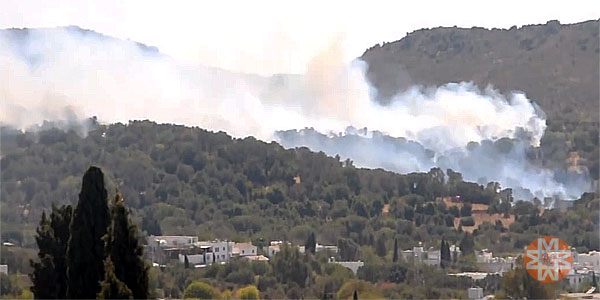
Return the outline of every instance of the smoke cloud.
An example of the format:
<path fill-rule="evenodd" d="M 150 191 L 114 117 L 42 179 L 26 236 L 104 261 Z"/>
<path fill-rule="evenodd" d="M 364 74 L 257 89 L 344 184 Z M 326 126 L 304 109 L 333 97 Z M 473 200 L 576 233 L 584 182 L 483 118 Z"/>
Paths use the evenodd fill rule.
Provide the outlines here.
<path fill-rule="evenodd" d="M 141 119 L 203 127 L 213 131 L 221 130 L 237 137 L 252 135 L 264 140 L 277 140 L 287 147 L 303 146 L 350 158 L 362 167 L 380 167 L 399 172 L 426 171 L 435 166 L 460 171 L 466 179 L 498 181 L 505 187 L 527 190 L 537 197 L 558 194 L 575 197 L 586 189 L 585 173 L 571 181 L 557 182 L 553 171 L 541 169 L 528 162 L 526 150 L 538 146 L 545 129 L 545 115 L 523 93 L 515 92 L 506 98 L 491 87 L 481 90 L 470 83 L 449 83 L 440 87 L 413 87 L 395 96 L 389 104 L 383 105 L 371 100 L 377 96 L 364 77 L 365 62 L 355 61 L 349 65 L 342 61 L 343 43 L 338 39 L 309 63 L 306 73 L 301 75 L 280 74 L 269 77 L 247 74 L 238 74 L 218 69 L 180 64 L 154 48 L 128 41 L 119 40 L 75 27 L 66 28 L 0 31 L 0 118 L 2 123 L 25 129 L 48 120 L 73 122 L 94 116 L 101 122 L 110 123 Z M 510 148 L 498 150 L 498 142 L 511 138 Z"/>

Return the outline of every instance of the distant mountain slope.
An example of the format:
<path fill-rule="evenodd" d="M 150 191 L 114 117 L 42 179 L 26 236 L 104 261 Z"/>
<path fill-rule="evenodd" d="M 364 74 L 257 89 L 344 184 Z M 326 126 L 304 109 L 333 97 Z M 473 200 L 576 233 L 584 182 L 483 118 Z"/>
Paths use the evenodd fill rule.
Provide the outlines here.
<path fill-rule="evenodd" d="M 441 85 L 449 82 L 472 81 L 481 87 L 491 85 L 503 92 L 514 90 L 523 91 L 544 110 L 547 116 L 548 127 L 541 142 L 541 153 L 539 157 L 544 165 L 551 168 L 578 168 L 582 166 L 588 168 L 593 179 L 599 179 L 598 165 L 599 149 L 598 145 L 599 95 L 599 51 L 599 19 L 580 23 L 563 25 L 554 20 L 542 25 L 530 25 L 519 28 L 501 29 L 467 28 L 438 28 L 417 30 L 398 41 L 375 46 L 367 50 L 360 58 L 368 63 L 367 78 L 378 89 L 378 101 L 388 103 L 397 92 L 413 85 Z"/>
<path fill-rule="evenodd" d="M 361 58 L 369 64 L 367 76 L 374 86 L 378 88 L 380 100 L 387 101 L 397 92 L 413 84 L 438 85 L 449 82 L 472 81 L 483 87 L 491 84 L 503 91 L 510 90 L 520 90 L 526 92 L 530 99 L 534 99 L 550 117 L 575 110 L 579 118 L 596 121 L 599 117 L 598 105 L 599 93 L 599 20 L 594 20 L 575 24 L 562 25 L 557 21 L 551 21 L 543 25 L 530 25 L 519 28 L 513 27 L 508 30 L 501 29 L 465 28 L 438 28 L 417 30 L 398 41 L 375 46 L 367 50 Z"/>

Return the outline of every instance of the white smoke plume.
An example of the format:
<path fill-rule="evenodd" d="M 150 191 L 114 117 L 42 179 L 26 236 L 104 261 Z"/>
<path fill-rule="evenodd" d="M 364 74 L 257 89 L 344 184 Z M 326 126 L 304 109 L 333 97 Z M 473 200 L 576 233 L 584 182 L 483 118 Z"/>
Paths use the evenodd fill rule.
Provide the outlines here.
<path fill-rule="evenodd" d="M 252 135 L 265 140 L 279 140 L 286 146 L 306 145 L 333 155 L 339 153 L 359 162 L 365 167 L 385 167 L 399 172 L 425 171 L 436 165 L 451 167 L 469 179 L 482 177 L 499 182 L 507 187 L 524 187 L 544 195 L 559 193 L 570 194 L 569 189 L 555 182 L 551 171 L 530 171 L 524 155 L 520 152 L 500 154 L 506 172 L 497 173 L 500 167 L 475 169 L 459 162 L 469 156 L 449 155 L 449 153 L 466 153 L 469 142 L 481 143 L 506 138 L 516 138 L 522 142 L 522 148 L 538 146 L 545 129 L 544 115 L 524 94 L 515 92 L 508 99 L 491 88 L 481 91 L 470 83 L 451 83 L 437 88 L 415 87 L 395 97 L 391 104 L 383 106 L 371 100 L 376 93 L 364 78 L 365 63 L 357 60 L 349 66 L 341 60 L 343 48 L 341 43 L 335 43 L 314 58 L 303 75 L 275 75 L 271 77 L 234 73 L 206 67 L 183 65 L 151 48 L 132 42 L 115 39 L 74 27 L 68 28 L 0 31 L 0 122 L 24 129 L 47 120 L 76 120 L 96 116 L 100 122 L 110 123 L 141 119 L 203 127 L 212 130 L 222 130 L 236 137 Z M 366 139 L 355 133 L 346 133 L 361 138 L 361 145 L 336 146 L 330 136 L 316 143 L 292 138 L 293 132 L 289 132 L 286 139 L 276 131 L 311 127 L 325 134 L 345 132 L 348 125 L 363 129 Z M 406 138 L 406 143 L 423 150 L 407 152 L 384 141 L 373 142 L 373 130 L 394 137 Z M 515 168 L 509 172 L 529 178 L 507 177 L 508 168 Z"/>

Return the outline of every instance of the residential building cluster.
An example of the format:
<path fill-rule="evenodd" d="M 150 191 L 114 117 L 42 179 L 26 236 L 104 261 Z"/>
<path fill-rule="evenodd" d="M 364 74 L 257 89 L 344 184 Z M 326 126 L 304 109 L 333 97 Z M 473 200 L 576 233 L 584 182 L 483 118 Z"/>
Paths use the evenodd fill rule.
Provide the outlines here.
<path fill-rule="evenodd" d="M 199 241 L 196 236 L 151 236 L 147 238 L 146 254 L 151 260 L 155 266 L 164 266 L 170 261 L 178 260 L 182 264 L 187 259 L 189 265 L 200 267 L 215 263 L 226 263 L 235 258 L 242 258 L 254 261 L 267 261 L 278 253 L 284 242 L 280 241 L 271 241 L 270 244 L 262 249 L 265 255 L 259 253 L 258 247 L 249 242 L 237 242 L 217 240 L 209 241 Z M 316 252 L 327 251 L 333 254 L 338 252 L 337 246 L 327 245 L 323 245 L 316 243 Z M 302 254 L 305 251 L 304 246 L 296 246 Z"/>
<path fill-rule="evenodd" d="M 411 249 L 402 251 L 403 258 L 407 262 L 417 262 L 426 264 L 432 266 L 440 266 L 441 262 L 441 253 L 439 249 L 435 250 L 433 247 L 429 247 L 426 251 L 424 248 L 422 242 L 418 242 L 418 246 L 416 246 Z M 461 252 L 458 246 L 454 245 L 450 245 L 449 248 L 452 261 L 456 261 L 460 256 Z"/>

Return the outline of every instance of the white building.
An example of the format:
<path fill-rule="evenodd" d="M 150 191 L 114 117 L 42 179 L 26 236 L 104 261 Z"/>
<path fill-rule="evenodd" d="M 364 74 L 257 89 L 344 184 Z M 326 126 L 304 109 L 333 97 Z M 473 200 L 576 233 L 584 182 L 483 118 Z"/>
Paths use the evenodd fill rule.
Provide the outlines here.
<path fill-rule="evenodd" d="M 178 254 L 197 254 L 196 247 L 198 240 L 197 236 L 150 236 L 147 240 L 147 247 L 146 254 L 151 259 L 153 263 L 156 262 L 160 264 L 165 264 L 170 259 L 178 259 Z"/>
<path fill-rule="evenodd" d="M 417 262 L 426 264 L 432 266 L 439 266 L 441 261 L 441 257 L 440 250 L 436 250 L 431 247 L 426 251 L 424 249 L 421 242 L 419 242 L 419 246 L 415 247 L 411 250 L 405 250 L 401 252 L 405 261 L 410 262 Z"/>
<path fill-rule="evenodd" d="M 272 258 L 279 252 L 280 252 L 280 246 L 284 244 L 283 243 L 282 241 L 271 241 L 269 245 L 263 247 L 263 251 L 264 251 L 267 257 Z"/>
<path fill-rule="evenodd" d="M 485 278 L 490 274 L 483 272 L 463 272 L 459 273 L 454 273 L 448 274 L 449 276 L 464 277 L 468 277 L 472 279 L 473 280 L 481 280 Z"/>
<path fill-rule="evenodd" d="M 332 253 L 338 253 L 338 247 L 334 245 L 323 245 L 316 243 L 316 247 L 315 251 L 317 252 L 328 251 Z"/>
<path fill-rule="evenodd" d="M 198 238 L 195 236 L 149 236 L 148 239 L 148 245 L 152 245 L 158 243 L 162 247 L 189 247 L 193 246 L 198 242 Z"/>
<path fill-rule="evenodd" d="M 587 268 L 596 272 L 600 272 L 600 252 L 596 251 L 591 251 L 587 253 L 577 253 L 576 251 L 572 251 L 573 257 L 574 268 L 577 269 Z"/>
<path fill-rule="evenodd" d="M 459 246 L 455 245 L 450 245 L 449 248 L 451 256 L 452 261 L 457 261 L 459 257 L 460 259 L 461 253 L 461 251 Z"/>
<path fill-rule="evenodd" d="M 364 262 L 360 261 L 336 261 L 334 257 L 330 257 L 328 261 L 329 263 L 333 263 L 338 264 L 349 269 L 356 275 L 359 268 L 363 266 L 364 266 Z"/>
<path fill-rule="evenodd" d="M 233 255 L 234 242 L 215 240 L 213 241 L 201 241 L 197 243 L 197 247 L 201 249 L 206 249 L 202 253 L 213 253 L 215 257 L 214 260 L 216 262 L 228 262 Z M 213 258 L 212 256 L 209 258 Z"/>
<path fill-rule="evenodd" d="M 483 289 L 479 287 L 473 287 L 475 288 L 470 288 L 467 290 L 468 298 L 468 299 L 472 300 L 476 300 L 483 299 Z"/>
<path fill-rule="evenodd" d="M 479 263 L 487 263 L 491 261 L 493 257 L 493 253 L 487 249 L 482 249 L 484 250 L 478 251 L 476 249 L 476 262 Z"/>
<path fill-rule="evenodd" d="M 269 261 L 269 258 L 264 256 L 265 255 L 250 255 L 248 256 L 242 256 L 242 258 L 247 259 L 251 261 Z"/>
<path fill-rule="evenodd" d="M 440 266 L 441 260 L 441 252 L 442 251 L 433 249 L 433 247 L 430 247 L 426 254 L 426 258 L 422 261 L 426 264 L 432 266 Z"/>
<path fill-rule="evenodd" d="M 476 251 L 476 260 L 479 270 L 490 273 L 497 273 L 501 275 L 513 269 L 515 262 L 515 258 L 510 256 L 505 258 L 501 257 L 494 257 L 492 252 L 487 249 L 484 249 L 480 251 Z"/>
<path fill-rule="evenodd" d="M 257 247 L 248 242 L 246 243 L 235 243 L 233 246 L 233 253 L 231 253 L 235 256 L 255 256 L 258 254 L 257 251 Z"/>
<path fill-rule="evenodd" d="M 8 265 L 2 264 L 4 265 L 0 265 L 0 273 L 3 274 L 8 275 Z"/>
<path fill-rule="evenodd" d="M 593 276 L 591 271 L 587 269 L 583 269 L 577 270 L 571 269 L 567 275 L 566 278 L 568 280 L 569 284 L 573 289 L 575 291 L 579 291 L 580 288 L 583 283 L 588 280 L 591 281 Z"/>

